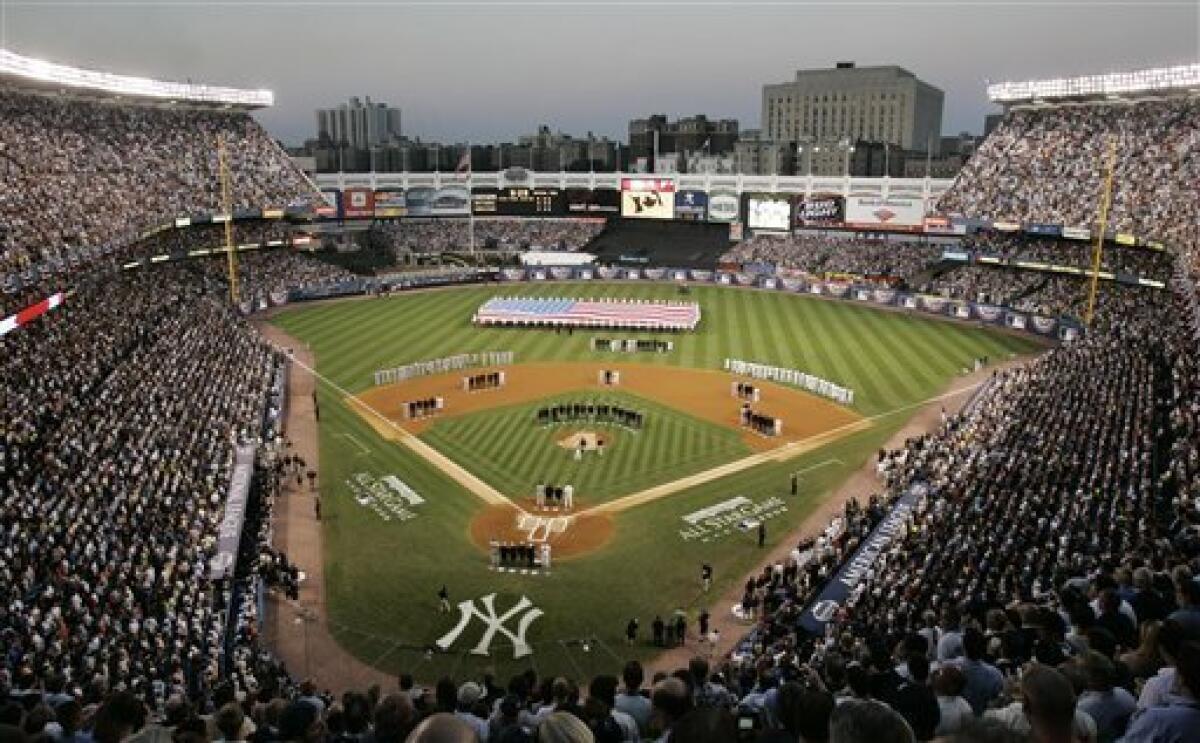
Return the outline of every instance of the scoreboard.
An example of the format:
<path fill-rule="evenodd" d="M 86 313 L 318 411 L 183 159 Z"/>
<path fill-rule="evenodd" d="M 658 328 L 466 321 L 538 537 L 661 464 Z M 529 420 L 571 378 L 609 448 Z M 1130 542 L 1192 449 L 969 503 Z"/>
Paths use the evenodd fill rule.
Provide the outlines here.
<path fill-rule="evenodd" d="M 566 213 L 565 199 L 561 190 L 557 188 L 529 187 L 511 187 L 507 188 L 477 188 L 472 191 L 472 212 L 477 215 L 518 216 L 558 216 Z"/>

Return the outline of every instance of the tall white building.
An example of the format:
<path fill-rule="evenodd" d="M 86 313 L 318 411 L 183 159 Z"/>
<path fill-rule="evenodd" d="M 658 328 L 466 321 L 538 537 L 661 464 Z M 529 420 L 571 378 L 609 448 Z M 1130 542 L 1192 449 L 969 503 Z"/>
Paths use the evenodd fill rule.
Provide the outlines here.
<path fill-rule="evenodd" d="M 333 109 L 317 109 L 316 114 L 318 139 L 326 135 L 335 146 L 344 142 L 352 148 L 365 149 L 397 140 L 401 137 L 401 111 L 386 104 L 373 102 L 368 95 L 364 102 L 355 97 Z"/>
<path fill-rule="evenodd" d="M 858 67 L 852 62 L 841 62 L 831 69 L 798 70 L 793 81 L 763 86 L 762 119 L 763 138 L 776 142 L 821 142 L 845 140 L 886 143 L 910 151 L 939 153 L 944 95 L 941 90 L 919 79 L 909 71 L 897 66 Z"/>

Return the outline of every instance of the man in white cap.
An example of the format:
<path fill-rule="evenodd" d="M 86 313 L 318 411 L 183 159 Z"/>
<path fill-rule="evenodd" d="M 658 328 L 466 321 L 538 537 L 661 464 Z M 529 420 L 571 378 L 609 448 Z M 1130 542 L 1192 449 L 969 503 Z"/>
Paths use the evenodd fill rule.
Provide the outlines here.
<path fill-rule="evenodd" d="M 487 742 L 489 729 L 486 719 L 480 717 L 475 714 L 475 707 L 483 701 L 486 695 L 486 691 L 482 685 L 473 681 L 468 681 L 461 685 L 458 690 L 456 716 L 474 729 L 481 742 Z"/>

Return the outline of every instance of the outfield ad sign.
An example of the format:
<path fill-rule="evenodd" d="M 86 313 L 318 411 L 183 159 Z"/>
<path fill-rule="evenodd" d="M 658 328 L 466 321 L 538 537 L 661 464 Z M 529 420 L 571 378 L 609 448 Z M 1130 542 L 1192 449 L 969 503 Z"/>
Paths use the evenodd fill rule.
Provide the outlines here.
<path fill-rule="evenodd" d="M 850 196 L 846 202 L 845 222 L 847 226 L 864 229 L 914 231 L 923 228 L 925 214 L 924 200 L 919 197 L 891 197 L 887 198 L 858 196 Z"/>
<path fill-rule="evenodd" d="M 626 178 L 621 180 L 621 216 L 628 218 L 644 218 L 669 220 L 674 217 L 675 193 L 675 183 L 672 179 L 650 178 Z"/>
<path fill-rule="evenodd" d="M 343 217 L 349 219 L 369 218 L 374 216 L 373 191 L 368 188 L 356 188 L 344 188 L 342 195 Z"/>
<path fill-rule="evenodd" d="M 675 193 L 675 217 L 680 220 L 687 221 L 704 221 L 706 216 L 708 201 L 707 192 L 694 190 L 684 190 Z"/>
<path fill-rule="evenodd" d="M 845 203 L 844 197 L 837 195 L 816 194 L 808 198 L 800 197 L 796 199 L 794 214 L 794 223 L 795 227 L 840 225 L 844 221 Z"/>
<path fill-rule="evenodd" d="M 376 191 L 374 195 L 374 216 L 378 218 L 389 218 L 404 217 L 408 215 L 406 196 L 404 191 L 400 189 L 382 189 Z"/>
<path fill-rule="evenodd" d="M 708 221 L 727 223 L 738 221 L 739 213 L 739 199 L 737 193 L 733 191 L 714 191 L 708 195 Z"/>

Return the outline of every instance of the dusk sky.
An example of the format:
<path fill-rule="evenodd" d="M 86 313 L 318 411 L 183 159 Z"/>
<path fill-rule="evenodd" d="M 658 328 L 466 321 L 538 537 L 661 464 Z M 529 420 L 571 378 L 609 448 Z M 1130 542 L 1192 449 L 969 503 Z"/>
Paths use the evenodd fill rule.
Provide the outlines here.
<path fill-rule="evenodd" d="M 13 52 L 118 72 L 272 89 L 277 106 L 258 115 L 273 134 L 291 144 L 315 135 L 314 110 L 365 94 L 402 108 L 404 134 L 448 141 L 508 141 L 543 124 L 580 136 L 589 131 L 625 139 L 628 119 L 656 113 L 738 118 L 743 129 L 758 127 L 762 84 L 789 80 L 797 68 L 826 67 L 844 59 L 869 64 L 900 64 L 945 92 L 944 132 L 981 131 L 983 114 L 993 110 L 984 97 L 985 81 L 1059 76 L 1193 62 L 1200 59 L 1200 0 L 1101 2 L 1018 0 L 1011 2 L 933 0 L 926 2 L 691 1 L 519 2 L 500 0 L 330 1 L 321 2 L 146 0 L 0 0 L 0 41 Z"/>

